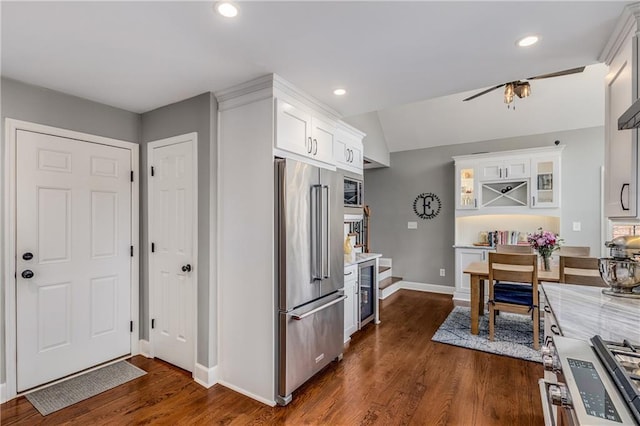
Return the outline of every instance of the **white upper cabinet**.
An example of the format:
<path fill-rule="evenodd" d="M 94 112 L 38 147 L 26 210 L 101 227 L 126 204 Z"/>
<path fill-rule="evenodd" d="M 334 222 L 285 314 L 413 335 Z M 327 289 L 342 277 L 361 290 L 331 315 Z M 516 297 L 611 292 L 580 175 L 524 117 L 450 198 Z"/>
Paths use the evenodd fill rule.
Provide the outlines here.
<path fill-rule="evenodd" d="M 481 162 L 478 166 L 479 175 L 478 177 L 479 181 L 506 180 L 511 179 L 528 178 L 530 174 L 530 164 L 528 156 L 527 158 L 517 158 L 505 160 Z"/>
<path fill-rule="evenodd" d="M 334 154 L 335 163 L 338 168 L 359 174 L 363 174 L 363 141 L 364 133 L 344 123 L 339 123 L 335 133 Z"/>
<path fill-rule="evenodd" d="M 559 186 L 560 166 L 560 154 L 547 156 L 537 157 L 532 158 L 531 163 L 531 208 L 556 208 L 560 206 L 560 190 Z"/>
<path fill-rule="evenodd" d="M 561 152 L 564 146 L 556 146 L 453 157 L 455 158 L 456 211 L 462 215 L 506 213 L 525 213 L 529 209 L 556 209 L 560 207 L 560 178 Z M 472 210 L 475 212 L 462 212 L 465 210 Z"/>
<path fill-rule="evenodd" d="M 637 130 L 618 130 L 617 123 L 618 119 L 631 105 L 638 95 L 633 91 L 636 86 L 638 69 L 634 69 L 638 55 L 633 49 L 635 43 L 635 24 L 625 37 L 616 54 L 608 61 L 609 69 L 605 82 L 605 215 L 610 218 L 638 218 L 637 199 L 638 185 L 638 151 Z"/>
<path fill-rule="evenodd" d="M 335 124 L 330 120 L 324 119 L 314 115 L 281 99 L 276 99 L 276 128 L 275 147 L 279 149 L 300 155 L 318 161 L 329 164 L 333 164 L 333 157 Z"/>

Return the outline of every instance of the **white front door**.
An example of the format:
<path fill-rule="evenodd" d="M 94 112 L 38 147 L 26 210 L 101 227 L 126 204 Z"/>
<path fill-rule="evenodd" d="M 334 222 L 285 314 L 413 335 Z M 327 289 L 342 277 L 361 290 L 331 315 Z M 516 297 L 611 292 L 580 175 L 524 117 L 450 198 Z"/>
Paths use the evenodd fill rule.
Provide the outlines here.
<path fill-rule="evenodd" d="M 18 129 L 16 145 L 16 263 L 17 390 L 22 391 L 130 353 L 131 277 L 132 258 L 130 253 L 132 217 L 131 202 L 131 150 L 27 131 Z"/>
<path fill-rule="evenodd" d="M 195 169 L 193 152 L 194 142 L 191 135 L 149 143 L 149 163 L 153 168 L 152 176 L 149 177 L 149 205 L 150 239 L 152 246 L 150 257 L 150 296 L 152 300 L 152 327 L 151 331 L 153 355 L 193 373 L 195 365 L 195 325 L 196 315 L 195 296 L 196 266 L 194 262 L 195 198 L 194 194 L 195 180 Z"/>

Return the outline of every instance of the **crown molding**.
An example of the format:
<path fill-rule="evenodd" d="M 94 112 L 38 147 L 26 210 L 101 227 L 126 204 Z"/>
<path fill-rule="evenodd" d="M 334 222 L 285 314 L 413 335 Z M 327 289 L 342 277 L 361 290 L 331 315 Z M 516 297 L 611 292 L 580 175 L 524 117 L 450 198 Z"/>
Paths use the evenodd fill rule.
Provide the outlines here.
<path fill-rule="evenodd" d="M 632 31 L 638 31 L 638 23 L 640 20 L 640 2 L 626 5 L 619 18 L 615 28 L 605 46 L 598 59 L 599 61 L 609 65 L 615 56 L 616 56 L 626 40 L 631 36 Z"/>
<path fill-rule="evenodd" d="M 286 95 L 334 120 L 340 120 L 341 115 L 335 110 L 302 91 L 292 84 L 276 74 L 269 74 L 226 89 L 214 93 L 219 105 L 219 110 L 222 111 L 233 108 L 260 100 L 276 97 L 280 94 Z"/>

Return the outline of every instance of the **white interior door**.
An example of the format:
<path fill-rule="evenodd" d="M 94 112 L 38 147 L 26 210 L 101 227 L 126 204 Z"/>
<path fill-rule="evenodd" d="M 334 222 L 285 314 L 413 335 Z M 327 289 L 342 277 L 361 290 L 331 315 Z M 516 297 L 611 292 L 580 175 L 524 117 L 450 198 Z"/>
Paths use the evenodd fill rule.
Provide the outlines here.
<path fill-rule="evenodd" d="M 154 356 L 192 372 L 195 366 L 195 322 L 196 314 L 195 294 L 194 235 L 195 223 L 194 214 L 196 210 L 194 193 L 195 183 L 195 171 L 193 161 L 193 141 L 187 137 L 178 137 L 149 144 L 149 160 L 153 168 L 153 174 L 150 178 L 150 201 L 149 205 L 150 237 L 152 244 L 152 252 L 150 256 L 150 291 L 153 302 L 151 315 L 152 321 L 151 333 Z"/>
<path fill-rule="evenodd" d="M 16 209 L 16 260 L 17 390 L 22 391 L 130 353 L 131 277 L 132 258 L 130 253 L 132 217 L 131 202 L 131 150 L 27 131 L 19 130 L 17 134 Z"/>

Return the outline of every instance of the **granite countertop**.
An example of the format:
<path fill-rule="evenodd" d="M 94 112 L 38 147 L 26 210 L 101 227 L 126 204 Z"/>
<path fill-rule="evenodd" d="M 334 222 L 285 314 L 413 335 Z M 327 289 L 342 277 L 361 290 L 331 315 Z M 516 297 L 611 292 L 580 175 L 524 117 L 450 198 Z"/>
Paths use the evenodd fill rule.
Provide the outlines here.
<path fill-rule="evenodd" d="M 381 257 L 382 255 L 383 254 L 373 253 L 356 253 L 355 258 L 353 261 L 347 261 L 347 257 L 345 254 L 345 259 L 344 266 L 346 267 L 364 262 L 377 258 Z"/>
<path fill-rule="evenodd" d="M 602 293 L 602 288 L 586 286 L 565 284 L 543 283 L 542 287 L 547 301 L 559 326 L 563 336 L 580 339 L 587 340 L 597 334 L 606 340 L 619 341 L 626 339 L 636 345 L 640 345 L 640 299 L 636 299 L 610 296 Z"/>

